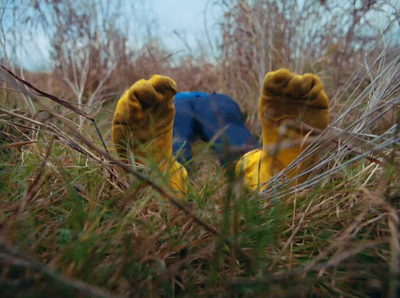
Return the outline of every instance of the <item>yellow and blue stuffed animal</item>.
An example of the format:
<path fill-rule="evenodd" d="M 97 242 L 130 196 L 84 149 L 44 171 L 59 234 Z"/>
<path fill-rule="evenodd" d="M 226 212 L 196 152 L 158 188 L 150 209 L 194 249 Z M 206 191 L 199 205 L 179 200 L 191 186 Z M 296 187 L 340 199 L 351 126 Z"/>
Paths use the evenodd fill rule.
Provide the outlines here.
<path fill-rule="evenodd" d="M 249 190 L 262 190 L 265 183 L 278 172 L 288 166 L 305 148 L 303 140 L 313 127 L 319 130 L 325 129 L 329 123 L 329 102 L 319 78 L 315 74 L 296 75 L 285 68 L 269 73 L 265 76 L 259 106 L 259 114 L 262 131 L 262 149 L 258 149 L 245 154 L 236 165 L 236 175 L 243 175 L 245 184 Z M 173 100 L 177 90 L 177 85 L 171 78 L 155 75 L 149 81 L 141 80 L 134 84 L 123 96 L 119 101 L 114 115 L 112 133 L 113 141 L 119 155 L 123 160 L 127 160 L 129 156 L 129 151 L 133 152 L 137 162 L 146 165 L 146 160 L 150 157 L 156 161 L 161 171 L 167 172 L 171 187 L 175 191 L 185 193 L 187 189 L 187 171 L 173 157 L 173 149 L 172 138 L 175 110 Z M 311 158 L 301 164 L 299 171 L 306 169 L 315 161 Z M 282 143 L 293 143 L 288 147 L 279 145 Z M 299 182 L 305 179 L 304 175 Z"/>

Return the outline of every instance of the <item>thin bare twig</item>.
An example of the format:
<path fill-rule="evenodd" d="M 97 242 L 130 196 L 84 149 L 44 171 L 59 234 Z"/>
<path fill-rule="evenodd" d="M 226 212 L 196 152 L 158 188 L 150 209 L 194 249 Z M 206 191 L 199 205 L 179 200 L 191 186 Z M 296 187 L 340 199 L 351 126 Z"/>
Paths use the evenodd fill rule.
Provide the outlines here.
<path fill-rule="evenodd" d="M 20 82 L 26 86 L 30 89 L 34 90 L 37 94 L 37 95 L 45 97 L 50 99 L 57 103 L 86 118 L 92 121 L 94 121 L 93 117 L 82 110 L 79 109 L 75 107 L 68 102 L 57 97 L 51 94 L 45 92 L 39 89 L 27 81 L 14 74 L 11 70 L 7 69 L 4 65 L 0 65 L 2 69 L 3 69 L 13 77 Z"/>
<path fill-rule="evenodd" d="M 108 152 L 108 150 L 103 138 L 98 128 L 94 118 L 93 117 L 82 110 L 75 107 L 68 102 L 59 98 L 58 97 L 43 91 L 39 89 L 27 81 L 14 74 L 11 70 L 7 69 L 4 65 L 0 65 L 3 69 L 18 81 L 20 82 L 30 89 L 34 90 L 37 94 L 37 95 L 42 96 L 48 98 L 57 103 L 86 118 L 90 120 L 94 123 L 95 128 L 98 135 L 106 152 Z"/>

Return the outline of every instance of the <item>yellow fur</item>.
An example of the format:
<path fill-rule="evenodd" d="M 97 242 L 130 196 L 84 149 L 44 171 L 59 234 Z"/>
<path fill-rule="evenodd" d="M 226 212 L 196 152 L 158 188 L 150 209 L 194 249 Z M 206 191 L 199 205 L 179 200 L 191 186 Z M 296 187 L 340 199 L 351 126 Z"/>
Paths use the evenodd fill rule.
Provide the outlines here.
<path fill-rule="evenodd" d="M 236 166 L 236 175 L 243 174 L 245 184 L 249 190 L 263 189 L 263 184 L 290 164 L 306 147 L 301 145 L 308 131 L 304 129 L 303 123 L 310 127 L 325 129 L 329 122 L 329 102 L 319 78 L 315 74 L 296 75 L 285 68 L 269 73 L 265 76 L 259 106 L 259 113 L 263 139 L 263 149 L 252 151 L 243 156 Z M 177 85 L 171 78 L 155 75 L 149 81 L 141 80 L 134 84 L 123 96 L 119 101 L 113 118 L 112 136 L 117 152 L 122 159 L 127 160 L 129 155 L 129 148 L 134 154 L 137 162 L 144 164 L 149 157 L 154 159 L 158 164 L 161 171 L 167 172 L 172 190 L 181 194 L 187 192 L 187 173 L 185 168 L 172 158 L 172 134 L 175 111 L 173 100 L 174 96 L 177 92 Z M 310 158 L 299 166 L 298 171 L 302 171 L 310 166 L 314 162 L 314 158 Z M 292 143 L 290 147 L 280 146 L 284 143 Z M 296 182 L 303 182 L 307 178 L 304 176 Z M 297 173 L 291 173 L 288 177 L 293 177 Z"/>
<path fill-rule="evenodd" d="M 174 96 L 177 92 L 177 85 L 171 78 L 155 75 L 149 80 L 141 80 L 137 82 L 126 92 L 118 102 L 114 115 L 112 126 L 112 138 L 118 154 L 123 161 L 128 161 L 131 150 L 134 155 L 136 162 L 146 165 L 148 159 L 151 158 L 159 165 L 159 169 L 167 174 L 172 190 L 176 191 L 180 194 L 187 192 L 187 173 L 184 167 L 174 160 L 172 153 L 172 134 L 175 109 L 173 102 Z"/>
<path fill-rule="evenodd" d="M 307 133 L 302 128 L 302 122 L 314 128 L 325 129 L 329 122 L 329 102 L 319 78 L 315 74 L 296 75 L 285 69 L 281 69 L 276 71 L 268 73 L 265 77 L 262 90 L 262 94 L 259 103 L 259 113 L 263 139 L 263 148 L 250 152 L 243 156 L 236 166 L 236 175 L 243 174 L 245 183 L 249 190 L 263 189 L 263 184 L 290 164 L 306 147 L 301 145 L 301 141 Z M 310 166 L 313 162 L 313 157 L 301 164 L 298 170 L 300 172 Z M 283 142 L 292 142 L 293 146 L 289 148 L 279 148 Z M 298 182 L 301 182 L 307 178 L 303 176 Z M 271 147 L 275 148 L 271 154 Z M 284 125 L 289 121 L 290 125 Z M 293 173 L 290 177 L 297 174 Z"/>

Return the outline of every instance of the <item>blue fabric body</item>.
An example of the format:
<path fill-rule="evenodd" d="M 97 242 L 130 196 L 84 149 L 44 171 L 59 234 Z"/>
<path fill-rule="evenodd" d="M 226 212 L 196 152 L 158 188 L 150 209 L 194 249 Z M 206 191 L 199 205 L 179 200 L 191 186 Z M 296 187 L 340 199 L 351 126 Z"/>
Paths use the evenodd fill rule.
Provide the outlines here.
<path fill-rule="evenodd" d="M 175 100 L 184 99 L 192 98 L 203 97 L 209 97 L 210 95 L 206 93 L 198 91 L 194 91 L 192 92 L 180 92 L 175 95 Z"/>
<path fill-rule="evenodd" d="M 212 142 L 212 147 L 216 152 L 222 164 L 225 164 L 232 156 L 232 152 L 238 152 L 242 149 L 248 151 L 261 146 L 244 124 L 239 106 L 235 101 L 226 95 L 214 93 L 210 95 L 202 92 L 180 92 L 175 97 L 175 105 L 176 111 L 174 123 L 173 138 L 173 146 L 174 154 L 178 156 L 178 160 L 183 163 L 192 159 L 191 145 L 198 136 L 205 142 Z"/>

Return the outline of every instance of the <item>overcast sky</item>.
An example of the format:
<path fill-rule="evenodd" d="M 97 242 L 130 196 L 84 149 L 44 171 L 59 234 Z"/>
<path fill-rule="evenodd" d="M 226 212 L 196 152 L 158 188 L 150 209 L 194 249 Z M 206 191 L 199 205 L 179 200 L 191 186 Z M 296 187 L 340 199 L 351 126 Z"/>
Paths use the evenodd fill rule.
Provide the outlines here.
<path fill-rule="evenodd" d="M 159 29 L 160 31 L 166 39 L 165 41 L 169 43 L 172 41 L 176 42 L 180 39 L 172 32 L 177 31 L 182 37 L 188 41 L 189 45 L 195 44 L 197 40 L 202 40 L 205 35 L 204 22 L 205 11 L 208 0 L 152 0 L 156 19 L 159 24 Z M 208 20 L 210 20 L 210 16 L 208 11 Z"/>
<path fill-rule="evenodd" d="M 198 42 L 206 43 L 205 23 L 209 30 L 209 34 L 212 38 L 215 33 L 215 25 L 218 14 L 215 10 L 215 6 L 213 7 L 210 0 L 147 0 L 145 12 L 150 14 L 147 20 L 153 20 L 157 29 L 156 32 L 160 35 L 165 46 L 172 52 L 179 51 L 183 54 L 187 53 L 190 49 L 194 49 Z M 50 68 L 49 60 L 49 41 L 45 34 L 39 30 L 35 34 L 35 40 L 27 40 L 23 42 L 24 47 L 20 52 L 16 54 L 19 58 L 18 60 L 24 62 L 24 67 L 30 70 L 36 70 Z M 125 2 L 126 5 L 130 5 L 130 2 Z M 208 9 L 206 13 L 206 6 Z"/>
<path fill-rule="evenodd" d="M 209 49 L 205 26 L 207 24 L 207 33 L 215 47 L 215 38 L 219 36 L 219 33 L 217 24 L 221 16 L 220 10 L 221 2 L 217 5 L 212 4 L 216 0 L 122 0 L 121 10 L 131 19 L 131 32 L 128 33 L 132 47 L 136 46 L 140 48 L 146 40 L 146 35 L 142 36 L 138 33 L 144 27 L 149 21 L 154 29 L 157 36 L 161 38 L 163 43 L 171 53 L 181 51 L 177 56 L 187 54 L 191 49 L 195 52 L 197 43 L 201 43 L 205 45 L 206 49 Z M 30 70 L 42 70 L 51 67 L 50 63 L 49 54 L 50 45 L 46 34 L 42 33 L 39 28 L 32 37 L 23 36 L 24 39 L 19 41 L 24 47 L 17 50 L 17 53 L 10 53 L 11 49 L 9 46 L 7 52 L 13 61 L 23 61 L 23 66 Z M 368 21 L 378 27 L 384 20 L 377 16 L 375 10 Z M 400 0 L 391 0 L 398 7 Z M 23 32 L 24 28 L 13 28 Z M 132 11 L 133 6 L 135 15 L 130 15 Z M 0 8 L 5 3 L 0 1 Z M 10 15 L 12 15 L 12 9 L 9 9 Z M 107 2 L 111 5 L 115 1 Z M 342 3 L 349 3 L 345 1 Z"/>

